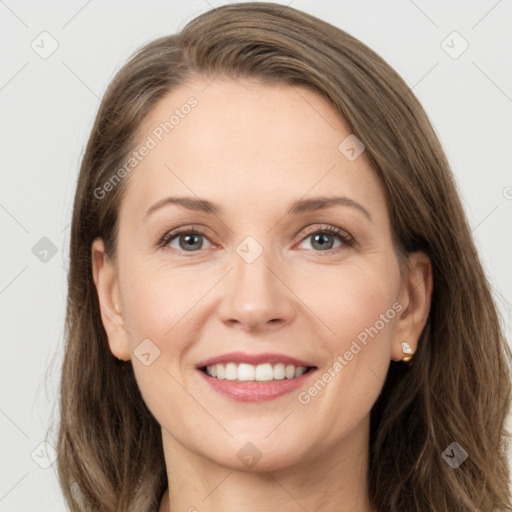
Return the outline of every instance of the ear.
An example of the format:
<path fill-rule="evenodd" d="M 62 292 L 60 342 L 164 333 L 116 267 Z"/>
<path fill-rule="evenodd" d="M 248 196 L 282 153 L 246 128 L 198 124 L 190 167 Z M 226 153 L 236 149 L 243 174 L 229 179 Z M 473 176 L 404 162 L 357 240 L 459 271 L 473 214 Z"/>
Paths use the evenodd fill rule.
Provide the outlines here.
<path fill-rule="evenodd" d="M 430 310 L 433 284 L 432 266 L 429 257 L 423 252 L 419 251 L 409 255 L 409 270 L 402 283 L 399 295 L 399 303 L 403 306 L 396 326 L 395 335 L 391 351 L 391 358 L 396 361 L 400 361 L 405 355 L 402 350 L 401 342 L 404 341 L 408 343 L 413 352 L 417 352 L 418 342 L 419 338 L 427 321 Z"/>
<path fill-rule="evenodd" d="M 115 267 L 106 254 L 103 241 L 100 237 L 93 241 L 91 251 L 93 278 L 97 290 L 101 313 L 102 322 L 108 337 L 108 341 L 112 354 L 118 358 L 124 360 L 130 360 L 130 351 L 128 334 L 125 328 L 125 324 L 116 271 Z"/>

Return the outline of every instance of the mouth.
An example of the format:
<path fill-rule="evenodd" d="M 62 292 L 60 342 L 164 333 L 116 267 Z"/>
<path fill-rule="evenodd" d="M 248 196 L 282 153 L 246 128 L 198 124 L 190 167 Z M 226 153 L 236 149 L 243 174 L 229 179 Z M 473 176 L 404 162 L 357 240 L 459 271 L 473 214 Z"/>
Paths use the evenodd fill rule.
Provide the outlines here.
<path fill-rule="evenodd" d="M 297 379 L 304 375 L 317 369 L 317 366 L 301 366 L 290 364 L 278 363 L 274 364 L 266 363 L 255 365 L 243 363 L 228 362 L 230 363 L 220 363 L 209 365 L 200 366 L 198 369 L 206 375 L 214 379 L 231 381 L 237 383 L 262 382 L 274 382 Z"/>
<path fill-rule="evenodd" d="M 293 392 L 310 380 L 318 367 L 307 361 L 284 354 L 272 353 L 248 353 L 239 351 L 224 354 L 199 362 L 196 366 L 197 373 L 207 385 L 214 391 L 223 396 L 236 401 L 251 402 L 263 402 Z"/>
<path fill-rule="evenodd" d="M 315 365 L 306 367 L 301 366 L 287 365 L 280 363 L 273 365 L 267 363 L 251 368 L 246 368 L 253 365 L 231 363 L 223 364 L 201 366 L 196 369 L 209 388 L 220 395 L 236 402 L 266 402 L 291 393 L 306 385 L 318 369 Z"/>

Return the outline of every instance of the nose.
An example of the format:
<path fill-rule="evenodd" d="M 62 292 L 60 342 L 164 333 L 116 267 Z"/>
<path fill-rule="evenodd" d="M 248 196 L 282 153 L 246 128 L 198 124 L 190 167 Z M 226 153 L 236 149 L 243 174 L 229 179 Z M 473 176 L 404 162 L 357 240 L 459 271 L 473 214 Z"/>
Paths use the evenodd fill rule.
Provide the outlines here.
<path fill-rule="evenodd" d="M 233 251 L 233 268 L 223 281 L 223 293 L 221 302 L 218 309 L 218 313 L 222 322 L 231 327 L 235 326 L 245 331 L 266 333 L 281 328 L 292 321 L 296 312 L 294 305 L 294 294 L 286 282 L 287 277 L 278 260 L 270 250 L 265 249 L 252 261 L 240 252 Z M 253 246 L 250 250 L 256 250 Z"/>

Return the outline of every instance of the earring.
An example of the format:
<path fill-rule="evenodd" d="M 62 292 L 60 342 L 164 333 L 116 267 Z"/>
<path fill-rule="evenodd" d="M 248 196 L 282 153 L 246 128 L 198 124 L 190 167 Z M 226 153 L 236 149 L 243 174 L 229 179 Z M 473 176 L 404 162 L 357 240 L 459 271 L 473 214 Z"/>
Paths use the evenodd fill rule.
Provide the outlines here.
<path fill-rule="evenodd" d="M 401 342 L 402 350 L 403 353 L 408 355 L 402 357 L 401 361 L 408 363 L 411 360 L 414 353 L 407 342 Z"/>

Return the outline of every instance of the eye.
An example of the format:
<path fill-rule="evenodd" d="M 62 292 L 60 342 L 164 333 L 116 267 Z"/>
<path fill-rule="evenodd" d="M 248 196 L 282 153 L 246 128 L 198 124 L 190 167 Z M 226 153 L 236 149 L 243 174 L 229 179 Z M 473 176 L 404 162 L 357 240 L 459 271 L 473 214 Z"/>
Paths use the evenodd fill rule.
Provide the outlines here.
<path fill-rule="evenodd" d="M 196 249 L 199 250 L 204 248 L 203 240 L 207 239 L 205 234 L 199 229 L 190 227 L 181 229 L 174 230 L 165 234 L 158 244 L 161 247 L 169 247 L 177 251 L 193 252 L 197 252 Z"/>
<path fill-rule="evenodd" d="M 308 239 L 312 238 L 311 244 L 315 252 L 321 252 L 326 254 L 330 254 L 345 250 L 355 244 L 354 238 L 345 231 L 335 226 L 329 225 L 319 227 L 314 225 L 303 237 L 301 243 Z M 191 253 L 198 252 L 202 249 L 207 249 L 211 248 L 211 244 L 202 229 L 190 226 L 170 231 L 164 235 L 158 243 L 159 248 L 169 248 L 180 253 Z M 333 247 L 334 238 L 338 238 L 341 242 L 337 247 Z M 204 240 L 208 240 L 210 246 L 204 247 Z M 186 254 L 179 254 L 186 257 Z"/>
<path fill-rule="evenodd" d="M 315 252 L 321 252 L 331 254 L 347 248 L 354 244 L 354 239 L 345 231 L 340 228 L 331 225 L 327 225 L 320 228 L 316 227 L 312 232 L 311 230 L 303 237 L 303 241 L 310 239 L 312 239 L 311 243 L 313 250 L 320 249 Z M 342 243 L 338 246 L 333 248 L 334 238 L 338 238 Z"/>

